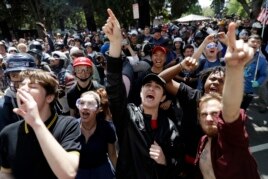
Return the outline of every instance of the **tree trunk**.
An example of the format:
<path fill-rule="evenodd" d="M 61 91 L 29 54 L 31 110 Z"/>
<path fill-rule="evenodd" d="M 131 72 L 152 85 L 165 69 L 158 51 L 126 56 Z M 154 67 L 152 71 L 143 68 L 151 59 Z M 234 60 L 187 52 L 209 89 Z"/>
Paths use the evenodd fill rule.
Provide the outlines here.
<path fill-rule="evenodd" d="M 0 28 L 2 32 L 2 37 L 3 35 L 2 39 L 6 40 L 6 39 L 10 41 L 12 40 L 12 38 L 9 27 L 8 28 L 8 24 L 6 20 L 2 21 L 0 21 Z"/>
<path fill-rule="evenodd" d="M 146 26 L 150 26 L 150 7 L 149 0 L 138 0 L 139 8 L 139 22 L 138 26 L 143 29 Z"/>
<path fill-rule="evenodd" d="M 246 1 L 247 0 L 237 0 L 242 6 L 245 11 L 248 15 L 250 18 L 251 14 L 250 7 Z"/>
<path fill-rule="evenodd" d="M 87 27 L 89 31 L 96 31 L 96 24 L 93 11 L 92 4 L 90 4 L 89 0 L 88 3 L 85 4 L 83 8 L 84 10 L 86 20 L 87 24 Z"/>
<path fill-rule="evenodd" d="M 258 16 L 260 12 L 262 4 L 263 1 L 261 0 L 256 0 L 252 1 L 252 10 L 251 19 L 256 19 Z M 265 1 L 267 0 L 263 0 Z"/>

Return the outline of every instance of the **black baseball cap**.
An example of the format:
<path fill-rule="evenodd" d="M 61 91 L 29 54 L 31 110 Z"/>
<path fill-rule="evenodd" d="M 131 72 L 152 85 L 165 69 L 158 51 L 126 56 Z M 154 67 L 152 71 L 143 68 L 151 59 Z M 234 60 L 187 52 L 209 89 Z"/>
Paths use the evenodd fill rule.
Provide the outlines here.
<path fill-rule="evenodd" d="M 166 82 L 164 79 L 153 73 L 147 75 L 143 78 L 142 85 L 143 86 L 148 83 L 152 81 L 156 82 L 158 84 L 163 87 L 164 91 L 165 90 Z"/>

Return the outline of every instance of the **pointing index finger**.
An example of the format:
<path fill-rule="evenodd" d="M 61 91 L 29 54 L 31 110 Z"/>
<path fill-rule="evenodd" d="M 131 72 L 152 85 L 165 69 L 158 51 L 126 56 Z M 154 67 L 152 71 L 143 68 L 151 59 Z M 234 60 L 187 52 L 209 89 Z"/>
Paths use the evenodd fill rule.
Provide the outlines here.
<path fill-rule="evenodd" d="M 112 19 L 116 19 L 116 18 L 113 12 L 109 7 L 107 10 L 107 11 L 109 15 L 109 17 L 114 18 Z"/>
<path fill-rule="evenodd" d="M 233 22 L 232 21 L 229 25 L 228 30 L 227 37 L 228 35 L 228 45 L 233 51 L 236 47 L 236 36 L 235 32 L 236 28 L 236 24 Z"/>
<path fill-rule="evenodd" d="M 107 11 L 109 15 L 110 18 L 112 19 L 116 26 L 120 27 L 119 21 L 117 19 L 113 12 L 109 7 L 107 10 Z"/>

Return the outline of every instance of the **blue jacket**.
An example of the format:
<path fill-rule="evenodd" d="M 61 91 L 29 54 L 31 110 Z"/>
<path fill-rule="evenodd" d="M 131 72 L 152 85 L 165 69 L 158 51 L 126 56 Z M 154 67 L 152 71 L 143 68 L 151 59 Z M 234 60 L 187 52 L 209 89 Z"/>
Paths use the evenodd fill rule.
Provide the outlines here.
<path fill-rule="evenodd" d="M 259 52 L 256 52 L 254 56 L 252 61 L 245 67 L 244 72 L 244 80 L 245 78 L 244 85 L 244 93 L 252 93 L 254 92 L 254 88 L 252 86 L 252 82 L 250 82 L 254 80 L 255 70 L 256 72 L 257 61 L 259 61 L 258 63 L 256 79 L 255 80 L 259 82 L 257 83 L 261 86 L 267 77 L 266 68 L 267 66 L 266 62 L 267 64 L 265 57 L 261 55 L 259 57 Z"/>

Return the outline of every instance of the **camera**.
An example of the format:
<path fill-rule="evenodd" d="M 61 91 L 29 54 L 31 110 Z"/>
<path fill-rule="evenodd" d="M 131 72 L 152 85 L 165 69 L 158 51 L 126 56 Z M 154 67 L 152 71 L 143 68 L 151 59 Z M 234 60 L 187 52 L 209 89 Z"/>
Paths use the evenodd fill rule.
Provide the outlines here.
<path fill-rule="evenodd" d="M 218 34 L 214 34 L 214 38 L 216 42 L 217 41 L 219 40 L 219 35 Z"/>

